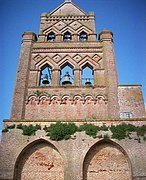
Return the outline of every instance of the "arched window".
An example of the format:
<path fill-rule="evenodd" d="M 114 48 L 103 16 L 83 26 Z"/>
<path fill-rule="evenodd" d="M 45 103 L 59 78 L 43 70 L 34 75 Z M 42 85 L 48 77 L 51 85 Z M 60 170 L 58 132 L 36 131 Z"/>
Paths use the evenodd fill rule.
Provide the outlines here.
<path fill-rule="evenodd" d="M 85 33 L 84 31 L 80 33 L 79 37 L 79 41 L 83 41 L 81 42 L 86 41 L 88 40 L 88 38 L 87 33 Z"/>
<path fill-rule="evenodd" d="M 70 32 L 67 31 L 64 35 L 63 37 L 63 41 L 71 41 L 72 40 L 72 36 Z"/>
<path fill-rule="evenodd" d="M 88 63 L 86 64 L 82 67 L 82 85 L 93 85 L 94 83 L 94 82 L 93 67 L 89 64 Z"/>
<path fill-rule="evenodd" d="M 71 66 L 68 62 L 64 64 L 61 68 L 61 75 L 60 84 L 63 85 L 70 85 L 74 83 L 73 67 L 72 64 Z"/>
<path fill-rule="evenodd" d="M 52 32 L 50 32 L 47 37 L 47 41 L 50 42 L 54 42 L 56 39 L 56 37 L 54 33 Z"/>
<path fill-rule="evenodd" d="M 47 64 L 41 68 L 40 77 L 40 86 L 46 86 L 51 84 L 52 78 L 52 72 L 51 67 Z"/>

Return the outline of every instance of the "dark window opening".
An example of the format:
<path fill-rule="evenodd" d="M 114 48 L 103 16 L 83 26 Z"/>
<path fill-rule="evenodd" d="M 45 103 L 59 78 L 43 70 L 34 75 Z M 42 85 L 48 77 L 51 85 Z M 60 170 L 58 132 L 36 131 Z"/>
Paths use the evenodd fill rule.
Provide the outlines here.
<path fill-rule="evenodd" d="M 79 37 L 79 41 L 84 42 L 82 41 L 87 41 L 88 39 L 87 32 L 86 34 L 83 30 L 83 32 L 81 32 Z"/>
<path fill-rule="evenodd" d="M 54 42 L 56 39 L 56 37 L 54 33 L 52 32 L 48 34 L 47 39 L 48 42 Z"/>
<path fill-rule="evenodd" d="M 66 32 L 63 37 L 63 41 L 68 42 L 66 41 L 71 41 L 72 39 L 71 33 L 67 32 Z"/>

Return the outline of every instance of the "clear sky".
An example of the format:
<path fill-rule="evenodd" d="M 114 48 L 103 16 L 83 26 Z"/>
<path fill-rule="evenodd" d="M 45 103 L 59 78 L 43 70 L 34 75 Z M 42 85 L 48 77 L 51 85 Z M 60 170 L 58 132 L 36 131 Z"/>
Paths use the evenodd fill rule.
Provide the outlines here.
<path fill-rule="evenodd" d="M 143 93 L 145 100 L 146 105 L 146 0 L 71 0 L 73 2 L 87 13 L 94 11 L 96 18 L 96 30 L 97 34 L 103 29 L 107 29 L 112 31 L 114 35 L 114 40 L 116 59 L 118 72 L 119 84 L 143 84 Z M 23 32 L 28 31 L 32 31 L 38 34 L 39 32 L 40 15 L 44 12 L 48 12 L 53 10 L 62 3 L 65 1 L 63 0 L 0 0 L 0 131 L 2 127 L 2 119 L 9 119 L 15 82 L 19 56 L 21 44 L 21 37 Z"/>

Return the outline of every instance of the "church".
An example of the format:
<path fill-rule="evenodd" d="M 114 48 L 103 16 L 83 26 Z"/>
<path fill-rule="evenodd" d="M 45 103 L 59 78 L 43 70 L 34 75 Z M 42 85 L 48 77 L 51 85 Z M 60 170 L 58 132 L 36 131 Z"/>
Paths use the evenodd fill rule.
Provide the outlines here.
<path fill-rule="evenodd" d="M 97 34 L 95 24 L 95 16 L 93 11 L 88 14 L 78 7 L 70 0 L 65 0 L 61 5 L 51 12 L 47 13 L 42 13 L 40 20 L 40 28 L 38 36 L 33 32 L 24 32 L 22 35 L 22 41 L 13 99 L 10 119 L 3 122 L 2 139 L 0 145 L 0 179 L 3 180 L 108 180 L 146 180 L 146 122 L 144 102 L 141 85 L 119 85 L 114 50 L 113 33 L 109 30 L 103 30 Z"/>

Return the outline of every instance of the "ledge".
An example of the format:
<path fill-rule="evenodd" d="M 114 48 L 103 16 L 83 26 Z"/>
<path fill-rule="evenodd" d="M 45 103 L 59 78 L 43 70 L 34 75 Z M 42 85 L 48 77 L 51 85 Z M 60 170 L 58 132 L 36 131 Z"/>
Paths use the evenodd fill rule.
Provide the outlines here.
<path fill-rule="evenodd" d="M 133 86 L 138 86 L 142 87 L 142 85 L 140 84 L 118 84 L 118 87 L 124 87 L 128 86 L 126 87 L 130 86 L 135 87 Z"/>
<path fill-rule="evenodd" d="M 59 88 L 66 89 L 67 88 L 69 89 L 72 88 L 70 89 L 75 88 L 83 88 L 88 89 L 93 88 L 91 89 L 100 88 L 104 88 L 107 86 L 73 86 L 75 85 L 69 86 L 63 86 L 61 85 L 57 86 L 53 86 L 49 85 L 51 86 L 38 86 L 28 87 L 28 89 L 39 89 L 37 88 L 42 89 L 52 89 L 56 88 L 54 89 Z"/>
<path fill-rule="evenodd" d="M 43 119 L 34 119 L 36 120 L 28 119 L 20 119 L 16 120 L 10 119 L 4 119 L 3 122 L 26 122 L 30 123 L 28 122 L 86 122 L 84 123 L 89 122 L 93 123 L 96 122 L 106 122 L 113 121 L 118 122 L 137 121 L 146 122 L 146 118 L 109 118 L 105 119 L 86 119 L 82 120 L 84 119 L 72 120 L 74 119 L 63 120 L 59 119 L 61 120 L 49 119 L 51 120 Z"/>

